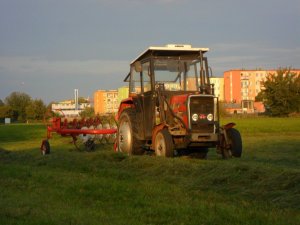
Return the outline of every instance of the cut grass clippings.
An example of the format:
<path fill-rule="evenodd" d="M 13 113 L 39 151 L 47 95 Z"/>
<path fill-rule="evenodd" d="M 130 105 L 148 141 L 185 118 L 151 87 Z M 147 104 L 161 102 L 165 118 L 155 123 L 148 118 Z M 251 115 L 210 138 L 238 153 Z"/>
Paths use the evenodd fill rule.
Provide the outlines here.
<path fill-rule="evenodd" d="M 187 157 L 169 158 L 161 158 L 147 155 L 141 156 L 130 156 L 113 152 L 112 145 L 100 144 L 94 152 L 78 151 L 68 143 L 70 139 L 56 135 L 50 140 L 51 155 L 42 156 L 39 151 L 40 144 L 45 135 L 45 128 L 41 125 L 20 125 L 0 126 L 0 224 L 231 224 L 299 224 L 300 180 L 299 134 L 300 130 L 295 127 L 300 120 L 284 119 L 286 126 L 283 133 L 279 132 L 273 121 L 268 134 L 263 126 L 270 122 L 269 117 L 259 120 L 239 119 L 237 127 L 243 135 L 244 152 L 241 159 L 222 160 L 213 149 L 209 152 L 208 160 L 201 160 Z"/>

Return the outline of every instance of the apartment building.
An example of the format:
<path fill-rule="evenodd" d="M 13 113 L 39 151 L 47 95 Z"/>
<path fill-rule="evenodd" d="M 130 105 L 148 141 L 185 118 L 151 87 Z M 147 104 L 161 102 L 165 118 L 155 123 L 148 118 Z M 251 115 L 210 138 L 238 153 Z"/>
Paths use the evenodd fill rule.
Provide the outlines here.
<path fill-rule="evenodd" d="M 252 70 L 234 69 L 236 70 L 231 70 L 224 72 L 224 98 L 225 102 L 238 105 L 243 112 L 253 113 L 254 112 L 265 112 L 264 105 L 260 102 L 255 102 L 255 98 L 262 89 L 263 88 L 262 83 L 270 74 L 275 74 L 277 70 Z M 290 71 L 298 73 L 300 72 L 299 68 L 295 70 Z"/>
<path fill-rule="evenodd" d="M 219 101 L 224 101 L 224 78 L 222 77 L 210 77 L 209 79 L 211 84 L 214 84 L 214 95 L 219 98 Z M 188 78 L 187 79 L 187 89 L 190 90 L 197 90 L 195 79 L 194 77 L 190 77 Z M 180 89 L 179 84 L 175 84 L 174 88 L 168 88 L 168 90 L 178 90 Z M 198 78 L 198 83 L 200 83 L 200 78 Z M 168 84 L 165 84 L 165 88 L 167 85 Z"/>
<path fill-rule="evenodd" d="M 214 84 L 214 95 L 219 98 L 219 101 L 224 101 L 224 78 L 218 77 L 211 77 L 210 79 L 210 83 L 213 84 Z"/>
<path fill-rule="evenodd" d="M 119 104 L 118 97 L 118 91 L 116 90 L 97 90 L 94 94 L 94 108 L 95 114 L 101 114 L 114 113 L 118 111 Z"/>
<path fill-rule="evenodd" d="M 119 88 L 118 89 L 118 103 L 119 103 L 124 99 L 128 98 L 129 94 L 129 88 L 128 86 L 124 86 Z"/>

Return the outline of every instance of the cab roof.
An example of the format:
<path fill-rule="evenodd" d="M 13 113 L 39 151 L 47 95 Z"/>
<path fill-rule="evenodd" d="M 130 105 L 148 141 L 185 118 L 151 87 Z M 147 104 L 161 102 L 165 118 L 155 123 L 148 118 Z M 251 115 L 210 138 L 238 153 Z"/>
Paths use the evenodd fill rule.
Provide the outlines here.
<path fill-rule="evenodd" d="M 160 47 L 155 46 L 151 46 L 147 49 L 140 55 L 134 60 L 130 63 L 132 64 L 138 61 L 151 55 L 154 56 L 178 56 L 191 55 L 199 53 L 200 51 L 203 53 L 209 51 L 209 48 L 195 48 L 190 45 L 178 44 L 167 44 L 166 46 Z"/>

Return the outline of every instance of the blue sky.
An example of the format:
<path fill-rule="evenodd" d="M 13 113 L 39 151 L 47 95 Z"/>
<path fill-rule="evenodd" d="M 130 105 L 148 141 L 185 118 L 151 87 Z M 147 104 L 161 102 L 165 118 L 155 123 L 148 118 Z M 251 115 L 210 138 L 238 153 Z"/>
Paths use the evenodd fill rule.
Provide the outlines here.
<path fill-rule="evenodd" d="M 56 0 L 0 0 L 0 99 L 4 100 L 13 91 L 25 92 L 34 98 L 40 98 L 47 103 L 73 97 L 73 90 L 78 87 L 80 96 L 91 97 L 96 89 L 115 89 L 125 84 L 123 79 L 129 70 L 129 63 L 149 46 L 153 45 L 157 46 L 172 43 L 182 43 L 191 44 L 196 47 L 209 47 L 210 51 L 207 55 L 215 76 L 223 76 L 223 72 L 235 68 L 253 69 L 258 68 L 271 69 L 289 66 L 300 69 L 300 0 L 253 0 L 249 1 L 233 0 Z"/>

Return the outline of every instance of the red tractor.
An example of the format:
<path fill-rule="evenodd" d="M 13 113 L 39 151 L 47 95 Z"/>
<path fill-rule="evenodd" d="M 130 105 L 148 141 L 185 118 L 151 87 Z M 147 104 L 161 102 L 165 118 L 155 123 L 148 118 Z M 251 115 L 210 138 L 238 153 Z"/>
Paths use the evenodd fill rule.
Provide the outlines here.
<path fill-rule="evenodd" d="M 129 83 L 129 97 L 121 102 L 117 116 L 119 125 L 117 134 L 116 147 L 118 151 L 130 154 L 142 154 L 146 151 L 154 151 L 157 156 L 161 156 L 170 157 L 191 152 L 196 153 L 205 159 L 209 148 L 216 147 L 218 152 L 225 158 L 232 157 L 241 157 L 242 151 L 242 142 L 240 134 L 237 130 L 233 128 L 234 123 L 230 123 L 224 126 L 220 126 L 219 121 L 219 117 L 218 98 L 214 96 L 214 87 L 210 82 L 210 70 L 207 59 L 204 55 L 209 49 L 207 48 L 194 48 L 189 45 L 168 45 L 164 47 L 150 47 L 134 60 L 130 65 L 130 71 L 124 81 Z"/>

